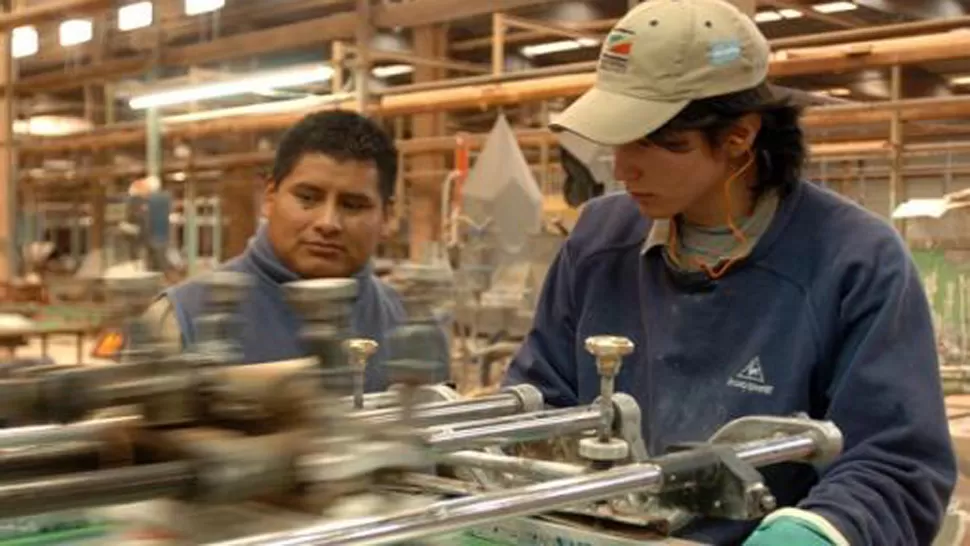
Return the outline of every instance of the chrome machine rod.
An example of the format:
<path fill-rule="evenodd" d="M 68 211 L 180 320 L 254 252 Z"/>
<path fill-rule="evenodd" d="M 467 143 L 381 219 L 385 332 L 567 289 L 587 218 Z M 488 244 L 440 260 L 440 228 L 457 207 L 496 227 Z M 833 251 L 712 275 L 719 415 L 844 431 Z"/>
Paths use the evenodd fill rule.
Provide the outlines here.
<path fill-rule="evenodd" d="M 100 439 L 106 431 L 121 427 L 136 426 L 140 421 L 140 417 L 121 417 L 84 421 L 61 425 L 48 425 L 28 426 L 5 429 L 0 429 L 0 449 L 5 449 L 61 442 L 96 441 Z"/>
<path fill-rule="evenodd" d="M 435 503 L 423 509 L 390 516 L 360 519 L 352 522 L 324 524 L 286 532 L 269 534 L 213 544 L 208 546 L 340 546 L 393 544 L 456 531 L 486 522 L 547 512 L 557 508 L 633 493 L 658 493 L 663 485 L 663 472 L 660 465 L 661 457 L 657 462 L 628 465 L 577 477 L 560 479 L 519 488 Z M 755 466 L 763 466 L 782 461 L 794 461 L 808 459 L 819 449 L 813 436 L 807 433 L 735 445 L 734 450 L 739 458 Z"/>

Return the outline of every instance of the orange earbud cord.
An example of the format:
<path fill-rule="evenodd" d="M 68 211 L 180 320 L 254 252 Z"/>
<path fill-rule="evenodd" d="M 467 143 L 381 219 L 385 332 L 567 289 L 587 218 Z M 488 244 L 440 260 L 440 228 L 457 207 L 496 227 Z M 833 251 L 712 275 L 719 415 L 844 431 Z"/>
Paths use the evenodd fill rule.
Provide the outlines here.
<path fill-rule="evenodd" d="M 735 239 L 742 245 L 747 241 L 747 237 L 735 224 L 732 215 L 731 185 L 753 165 L 755 156 L 749 148 L 747 162 L 726 180 L 723 187 L 725 200 L 724 200 L 727 216 L 727 223 Z M 692 261 L 712 279 L 717 279 L 723 276 L 728 270 L 732 266 L 743 258 L 743 253 L 732 257 L 716 268 L 712 268 L 695 257 Z M 677 253 L 678 240 L 676 219 L 672 219 L 670 223 L 670 229 L 668 243 L 668 253 L 675 265 L 681 266 Z"/>

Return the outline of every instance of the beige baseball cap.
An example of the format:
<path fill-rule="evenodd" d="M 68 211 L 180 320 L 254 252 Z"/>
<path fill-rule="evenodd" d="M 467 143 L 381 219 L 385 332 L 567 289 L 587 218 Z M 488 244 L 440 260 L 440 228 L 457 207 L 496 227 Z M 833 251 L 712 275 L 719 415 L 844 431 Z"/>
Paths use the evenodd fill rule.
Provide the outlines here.
<path fill-rule="evenodd" d="M 554 130 L 567 130 L 601 145 L 616 146 L 640 139 L 660 128 L 674 117 L 692 101 L 754 88 L 765 82 L 770 58 L 769 44 L 752 19 L 725 0 L 646 0 L 627 13 L 611 30 L 601 48 L 594 87 L 568 107 L 550 126 Z"/>

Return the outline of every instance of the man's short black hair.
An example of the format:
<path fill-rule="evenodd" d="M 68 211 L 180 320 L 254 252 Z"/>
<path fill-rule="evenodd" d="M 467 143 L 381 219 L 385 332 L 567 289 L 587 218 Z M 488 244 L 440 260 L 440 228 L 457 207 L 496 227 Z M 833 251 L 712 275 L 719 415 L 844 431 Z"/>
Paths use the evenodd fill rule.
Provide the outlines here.
<path fill-rule="evenodd" d="M 378 173 L 380 194 L 385 203 L 392 200 L 398 168 L 398 152 L 390 136 L 372 120 L 355 112 L 340 110 L 327 110 L 308 114 L 284 134 L 278 146 L 271 175 L 273 184 L 277 186 L 290 174 L 302 156 L 308 153 L 319 153 L 338 160 L 373 161 Z"/>
<path fill-rule="evenodd" d="M 701 130 L 712 149 L 720 147 L 727 132 L 740 118 L 749 113 L 760 113 L 762 118 L 761 128 L 753 144 L 753 148 L 758 166 L 758 179 L 753 190 L 758 197 L 769 189 L 777 189 L 783 196 L 791 191 L 801 176 L 807 152 L 803 131 L 799 123 L 801 108 L 793 103 L 785 94 L 765 84 L 758 87 L 734 93 L 693 101 L 672 120 L 646 138 L 663 147 L 666 135 L 685 130 Z"/>

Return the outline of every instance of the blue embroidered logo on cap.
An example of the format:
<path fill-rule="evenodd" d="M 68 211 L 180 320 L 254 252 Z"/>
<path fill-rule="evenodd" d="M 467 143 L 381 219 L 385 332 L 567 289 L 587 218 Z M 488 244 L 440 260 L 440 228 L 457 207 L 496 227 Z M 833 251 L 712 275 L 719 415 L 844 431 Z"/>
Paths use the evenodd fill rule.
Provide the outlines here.
<path fill-rule="evenodd" d="M 730 63 L 740 58 L 741 54 L 741 43 L 737 40 L 722 41 L 714 42 L 710 45 L 709 54 L 709 61 L 714 65 L 722 65 Z"/>

